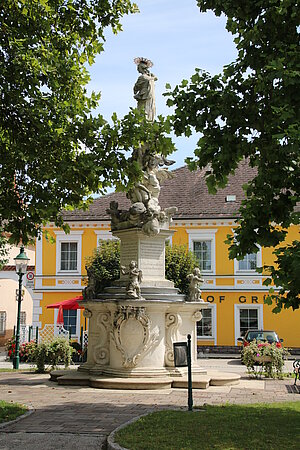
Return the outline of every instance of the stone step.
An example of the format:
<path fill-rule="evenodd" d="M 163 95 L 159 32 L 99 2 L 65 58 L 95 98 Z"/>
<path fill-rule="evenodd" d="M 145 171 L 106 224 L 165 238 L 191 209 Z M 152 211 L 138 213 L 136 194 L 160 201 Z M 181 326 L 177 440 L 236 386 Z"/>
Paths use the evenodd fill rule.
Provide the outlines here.
<path fill-rule="evenodd" d="M 188 388 L 188 379 L 187 375 L 180 377 L 173 377 L 169 376 L 163 377 L 133 377 L 127 378 L 103 376 L 92 376 L 87 373 L 82 373 L 72 370 L 68 371 L 62 370 L 51 371 L 50 380 L 58 382 L 61 385 L 69 385 L 88 386 L 101 389 L 147 390 L 177 388 Z M 233 373 L 217 371 L 210 371 L 205 374 L 193 374 L 192 379 L 192 385 L 194 389 L 206 389 L 210 386 L 230 386 L 239 384 L 240 379 L 240 375 Z"/>

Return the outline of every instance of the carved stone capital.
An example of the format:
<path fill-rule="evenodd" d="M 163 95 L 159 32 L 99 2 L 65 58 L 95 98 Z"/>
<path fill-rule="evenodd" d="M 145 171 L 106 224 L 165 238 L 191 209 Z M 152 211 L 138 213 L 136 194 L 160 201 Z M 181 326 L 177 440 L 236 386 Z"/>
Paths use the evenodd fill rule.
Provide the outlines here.
<path fill-rule="evenodd" d="M 174 361 L 173 344 L 176 340 L 177 334 L 177 332 L 179 328 L 182 324 L 182 320 L 180 315 L 176 313 L 167 313 L 165 318 L 166 334 L 165 360 L 165 365 L 168 366 L 174 366 Z"/>
<path fill-rule="evenodd" d="M 197 310 L 193 313 L 192 318 L 192 320 L 196 322 L 200 321 L 202 318 L 202 314 L 201 310 Z"/>
<path fill-rule="evenodd" d="M 91 318 L 93 314 L 92 311 L 86 308 L 85 308 L 83 312 L 83 316 L 86 318 Z"/>

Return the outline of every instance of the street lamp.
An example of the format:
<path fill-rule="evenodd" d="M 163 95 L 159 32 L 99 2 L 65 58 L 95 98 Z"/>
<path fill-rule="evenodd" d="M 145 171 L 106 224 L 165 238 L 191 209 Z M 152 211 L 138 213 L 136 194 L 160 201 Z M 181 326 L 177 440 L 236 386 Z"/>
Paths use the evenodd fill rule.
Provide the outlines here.
<path fill-rule="evenodd" d="M 20 336 L 21 303 L 22 299 L 22 280 L 23 276 L 27 271 L 27 267 L 29 259 L 26 254 L 23 246 L 21 246 L 19 255 L 15 259 L 16 272 L 19 278 L 19 289 L 17 293 L 18 308 L 17 315 L 16 343 L 15 350 L 15 355 L 13 359 L 13 368 L 18 370 L 19 366 L 19 358 Z"/>

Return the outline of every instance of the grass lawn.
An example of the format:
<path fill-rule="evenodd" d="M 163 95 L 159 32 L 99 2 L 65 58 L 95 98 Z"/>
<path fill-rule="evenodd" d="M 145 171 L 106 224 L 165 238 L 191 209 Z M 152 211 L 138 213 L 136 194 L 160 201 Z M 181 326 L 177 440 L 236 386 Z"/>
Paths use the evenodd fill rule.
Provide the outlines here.
<path fill-rule="evenodd" d="M 0 423 L 10 421 L 15 419 L 19 416 L 23 414 L 27 411 L 27 408 L 23 405 L 22 405 L 15 403 L 8 403 L 2 400 L 0 400 Z"/>
<path fill-rule="evenodd" d="M 201 449 L 251 450 L 278 450 L 299 449 L 300 441 L 300 401 L 298 402 L 291 402 L 267 404 L 206 406 L 200 409 L 196 409 L 192 412 L 186 411 L 162 411 L 151 414 L 142 418 L 118 432 L 115 439 L 118 444 L 131 450 L 197 450 Z"/>

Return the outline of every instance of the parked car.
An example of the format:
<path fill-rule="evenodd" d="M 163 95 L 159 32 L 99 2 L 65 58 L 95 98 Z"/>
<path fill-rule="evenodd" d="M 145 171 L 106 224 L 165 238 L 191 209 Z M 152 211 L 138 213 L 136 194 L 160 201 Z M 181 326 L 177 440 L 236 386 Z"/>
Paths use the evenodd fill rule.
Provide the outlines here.
<path fill-rule="evenodd" d="M 271 344 L 275 342 L 277 347 L 282 347 L 282 345 L 283 339 L 280 339 L 275 331 L 265 330 L 248 330 L 245 334 L 245 336 L 243 337 L 238 338 L 237 341 L 242 343 L 244 347 L 249 345 L 251 341 L 255 340 L 258 341 L 263 342 L 267 342 Z"/>

